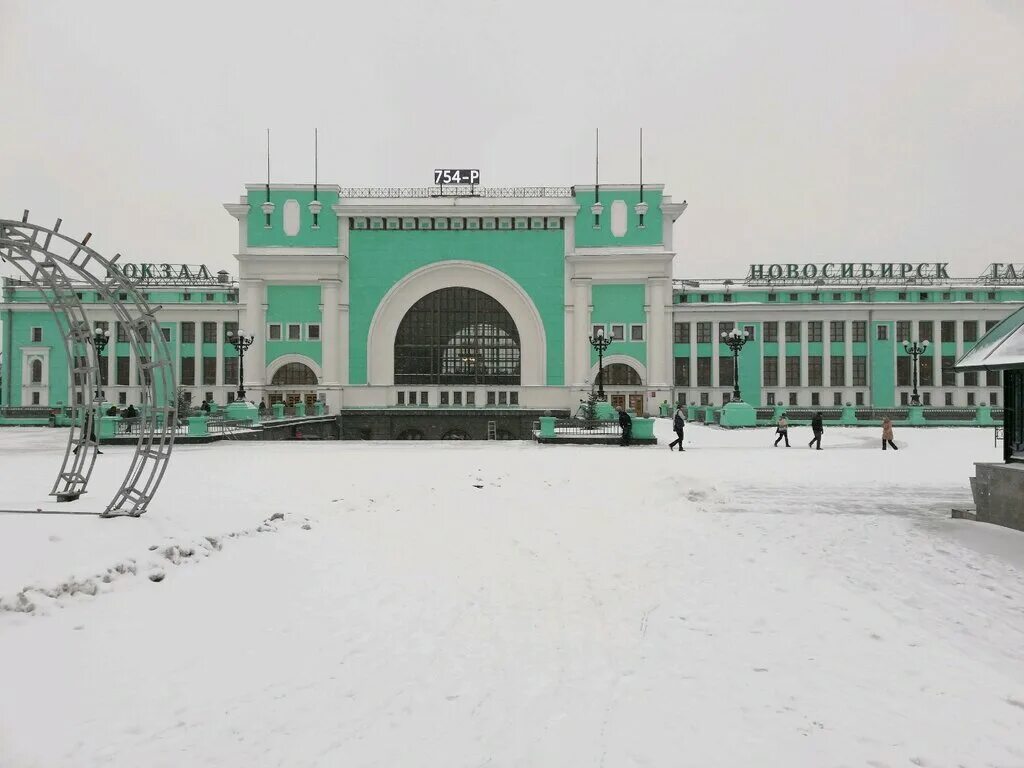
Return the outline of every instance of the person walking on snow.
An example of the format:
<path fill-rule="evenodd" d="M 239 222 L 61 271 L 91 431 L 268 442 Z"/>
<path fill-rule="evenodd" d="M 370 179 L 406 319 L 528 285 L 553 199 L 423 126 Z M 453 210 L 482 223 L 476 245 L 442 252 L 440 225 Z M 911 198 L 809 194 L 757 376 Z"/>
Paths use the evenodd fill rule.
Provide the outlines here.
<path fill-rule="evenodd" d="M 891 446 L 893 450 L 899 450 L 893 441 L 893 431 L 892 422 L 889 417 L 885 417 L 882 423 L 882 451 L 886 450 L 887 446 Z"/>
<path fill-rule="evenodd" d="M 811 423 L 812 431 L 814 436 L 808 445 L 809 448 L 817 444 L 817 450 L 822 450 L 821 445 L 821 439 L 823 431 L 823 421 L 821 412 L 817 412 L 813 418 Z"/>
<path fill-rule="evenodd" d="M 790 447 L 788 439 L 788 423 L 785 414 L 782 414 L 777 423 L 777 437 L 774 444 L 774 447 L 778 447 L 779 441 L 785 439 L 785 446 Z"/>
<path fill-rule="evenodd" d="M 683 410 L 683 406 L 679 404 L 673 418 L 673 430 L 678 438 L 670 443 L 669 446 L 670 450 L 678 444 L 680 452 L 684 451 L 683 443 L 685 422 L 685 416 Z"/>
<path fill-rule="evenodd" d="M 630 446 L 632 423 L 629 415 L 624 408 L 619 408 L 619 423 L 622 430 L 622 433 L 620 445 L 625 446 Z"/>

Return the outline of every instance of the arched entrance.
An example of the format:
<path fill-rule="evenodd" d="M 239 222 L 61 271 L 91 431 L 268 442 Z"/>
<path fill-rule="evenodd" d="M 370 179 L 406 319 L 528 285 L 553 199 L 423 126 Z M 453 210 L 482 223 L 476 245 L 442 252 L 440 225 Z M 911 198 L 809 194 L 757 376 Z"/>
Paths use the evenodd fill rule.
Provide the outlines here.
<path fill-rule="evenodd" d="M 511 315 L 499 302 L 483 291 L 466 287 L 448 287 L 431 292 L 421 298 L 407 311 L 398 328 L 394 344 L 394 379 L 396 385 L 518 385 L 521 380 L 521 353 L 519 332 Z"/>
<path fill-rule="evenodd" d="M 639 416 L 645 415 L 645 393 L 643 389 L 643 378 L 633 361 L 613 358 L 605 358 L 610 361 L 605 364 L 603 370 L 603 387 L 610 403 L 615 409 L 624 408 L 634 412 Z M 597 373 L 595 368 L 593 383 L 597 388 Z"/>
<path fill-rule="evenodd" d="M 317 387 L 319 382 L 316 372 L 306 363 L 298 361 L 284 362 L 273 374 L 268 392 L 270 403 L 284 402 L 288 407 L 302 401 L 310 408 L 317 399 Z"/>

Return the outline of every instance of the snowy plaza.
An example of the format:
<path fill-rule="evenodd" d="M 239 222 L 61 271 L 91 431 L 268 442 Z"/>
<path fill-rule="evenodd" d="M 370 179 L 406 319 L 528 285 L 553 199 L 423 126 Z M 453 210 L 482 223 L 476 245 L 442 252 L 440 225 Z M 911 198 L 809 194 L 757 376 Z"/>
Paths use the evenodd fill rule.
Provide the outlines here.
<path fill-rule="evenodd" d="M 0 514 L 0 765 L 9 768 L 76 766 L 815 766 L 1024 766 L 1024 533 L 950 518 L 951 507 L 969 504 L 973 462 L 997 460 L 991 429 L 905 429 L 897 431 L 898 452 L 881 452 L 877 429 L 826 429 L 823 452 L 807 450 L 808 429 L 793 429 L 791 449 L 772 448 L 772 429 L 730 431 L 692 425 L 684 454 L 665 451 L 670 423 L 659 419 L 657 448 L 539 446 L 528 442 L 228 442 L 176 448 L 162 489 L 142 519 Z M 55 508 L 45 497 L 65 434 L 57 429 L 0 430 L 5 509 Z M 132 449 L 105 445 L 90 494 L 74 505 L 88 512 L 110 493 Z"/>

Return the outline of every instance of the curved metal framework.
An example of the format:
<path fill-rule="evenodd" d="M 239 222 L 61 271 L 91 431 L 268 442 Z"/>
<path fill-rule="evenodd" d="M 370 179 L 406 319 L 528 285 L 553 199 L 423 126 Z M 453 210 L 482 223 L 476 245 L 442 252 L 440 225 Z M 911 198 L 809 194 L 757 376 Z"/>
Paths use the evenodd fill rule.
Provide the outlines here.
<path fill-rule="evenodd" d="M 154 314 L 161 308 L 151 306 L 128 278 L 116 267 L 120 254 L 108 260 L 87 245 L 91 232 L 80 241 L 59 233 L 60 218 L 52 229 L 29 223 L 27 210 L 20 221 L 0 219 L 0 257 L 19 271 L 40 293 L 44 302 L 49 306 L 63 340 L 70 371 L 73 416 L 64 457 L 50 493 L 60 500 L 73 500 L 86 491 L 96 459 L 95 431 L 103 399 L 100 387 L 100 359 L 93 337 L 93 325 L 77 294 L 85 284 L 97 291 L 126 331 L 131 349 L 137 360 L 142 385 L 140 402 L 141 428 L 135 452 L 125 478 L 102 514 L 139 516 L 146 511 L 164 475 L 172 449 L 176 422 L 174 367 L 170 352 Z"/>

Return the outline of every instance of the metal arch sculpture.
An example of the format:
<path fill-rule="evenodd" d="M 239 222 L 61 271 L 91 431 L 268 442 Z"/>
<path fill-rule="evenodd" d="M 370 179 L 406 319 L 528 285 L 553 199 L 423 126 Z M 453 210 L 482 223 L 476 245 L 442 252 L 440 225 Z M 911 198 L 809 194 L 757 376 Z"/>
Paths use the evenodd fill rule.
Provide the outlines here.
<path fill-rule="evenodd" d="M 87 245 L 91 232 L 80 241 L 59 233 L 60 218 L 52 229 L 29 223 L 27 209 L 20 221 L 0 219 L 0 257 L 19 271 L 41 294 L 52 313 L 64 343 L 74 395 L 72 424 L 64 457 L 50 493 L 60 500 L 73 500 L 86 491 L 95 464 L 97 445 L 90 441 L 103 400 L 100 390 L 100 358 L 94 342 L 92 325 L 78 295 L 83 282 L 95 289 L 127 332 L 127 340 L 137 360 L 142 386 L 140 403 L 142 429 L 127 474 L 102 515 L 107 516 L 139 516 L 146 511 L 164 475 L 173 445 L 176 423 L 174 367 L 169 349 L 155 316 L 156 311 L 116 266 L 120 253 L 108 260 Z M 79 410 L 88 402 L 84 418 Z"/>

